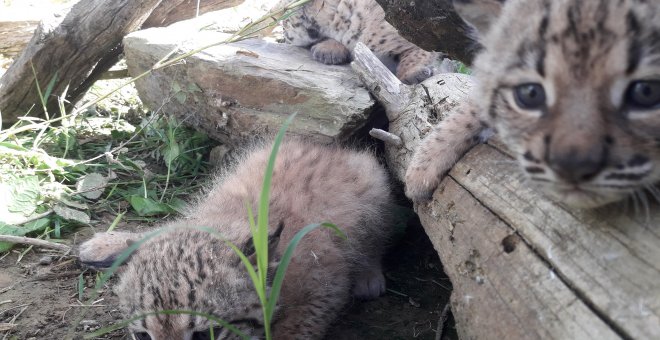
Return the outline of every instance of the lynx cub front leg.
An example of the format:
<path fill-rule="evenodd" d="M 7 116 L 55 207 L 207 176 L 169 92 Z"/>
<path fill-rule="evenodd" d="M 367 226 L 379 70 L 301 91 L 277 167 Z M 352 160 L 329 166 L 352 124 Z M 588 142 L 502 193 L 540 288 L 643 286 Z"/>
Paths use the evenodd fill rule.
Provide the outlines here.
<path fill-rule="evenodd" d="M 316 60 L 325 64 L 332 65 L 343 64 L 349 62 L 350 58 L 350 51 L 342 44 L 336 40 L 332 39 L 326 39 L 312 46 L 311 49 L 312 57 Z"/>
<path fill-rule="evenodd" d="M 405 178 L 406 196 L 415 202 L 420 202 L 429 200 L 442 179 L 465 152 L 480 141 L 480 134 L 485 128 L 484 124 L 479 121 L 475 112 L 470 111 L 470 105 L 463 104 L 445 120 L 438 124 L 433 130 L 421 143 L 414 155 L 407 169 Z"/>
<path fill-rule="evenodd" d="M 419 83 L 433 75 L 433 70 L 431 66 L 433 59 L 437 57 L 434 53 L 425 51 L 418 48 L 413 48 L 400 54 L 400 60 L 397 69 L 396 76 L 404 83 L 410 85 Z"/>

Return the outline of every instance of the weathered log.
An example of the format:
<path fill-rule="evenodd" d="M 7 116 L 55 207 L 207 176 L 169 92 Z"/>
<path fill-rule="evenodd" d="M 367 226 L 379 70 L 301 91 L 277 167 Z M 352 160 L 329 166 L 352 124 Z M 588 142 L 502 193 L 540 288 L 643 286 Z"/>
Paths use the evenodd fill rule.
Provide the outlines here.
<path fill-rule="evenodd" d="M 372 107 L 375 103 L 349 66 L 329 66 L 314 61 L 306 49 L 286 44 L 271 43 L 257 38 L 236 43 L 214 46 L 187 58 L 185 62 L 155 71 L 135 83 L 142 101 L 150 108 L 179 116 L 184 123 L 197 127 L 211 137 L 231 146 L 250 138 L 277 130 L 286 117 L 294 112 L 300 114 L 289 129 L 290 133 L 308 136 L 320 142 L 342 141 L 350 137 L 367 122 Z M 205 30 L 200 30 L 198 26 L 207 26 L 203 17 L 162 28 L 143 30 L 131 34 L 124 39 L 126 58 L 129 71 L 133 76 L 144 72 L 174 49 L 179 48 L 178 53 L 185 53 L 203 46 L 224 40 L 231 35 Z"/>
<path fill-rule="evenodd" d="M 448 54 L 450 58 L 457 59 L 467 64 L 471 64 L 475 49 L 475 43 L 468 37 L 469 28 L 454 10 L 451 0 L 417 1 L 400 0 L 375 0 L 382 6 L 386 13 L 386 20 L 391 24 L 408 40 L 426 50 L 442 52 Z"/>
<path fill-rule="evenodd" d="M 50 81 L 55 78 L 52 94 L 47 100 L 46 107 L 51 114 L 59 111 L 56 96 L 62 95 L 66 91 L 66 100 L 73 105 L 101 75 L 116 63 L 122 51 L 121 40 L 125 35 L 136 30 L 151 16 L 151 24 L 161 23 L 166 24 L 179 19 L 182 14 L 190 14 L 182 8 L 196 7 L 196 1 L 188 0 L 152 0 L 130 1 L 81 0 L 73 6 L 67 14 L 41 23 L 38 27 L 27 46 L 7 71 L 0 79 L 0 108 L 3 123 L 11 123 L 27 113 L 32 116 L 43 116 L 43 111 L 35 81 L 36 79 L 43 92 Z M 227 8 L 239 3 L 243 0 L 214 0 L 205 2 L 204 10 Z"/>
<path fill-rule="evenodd" d="M 660 209 L 656 206 L 650 207 L 648 221 L 646 215 L 619 209 L 571 210 L 542 196 L 522 180 L 522 176 L 512 158 L 496 142 L 474 148 L 454 168 L 436 191 L 431 202 L 414 206 L 454 286 L 451 303 L 460 337 L 464 339 L 526 339 L 535 338 L 574 339 L 660 338 L 660 230 Z M 460 104 L 470 86 L 469 77 L 460 75 L 442 74 L 431 78 L 416 87 L 405 86 L 389 73 L 363 45 L 356 48 L 354 65 L 367 87 L 387 109 L 391 132 L 402 139 L 403 145 L 386 144 L 388 163 L 400 181 L 413 151 L 420 140 L 428 131 L 432 120 L 442 119 L 447 109 Z"/>

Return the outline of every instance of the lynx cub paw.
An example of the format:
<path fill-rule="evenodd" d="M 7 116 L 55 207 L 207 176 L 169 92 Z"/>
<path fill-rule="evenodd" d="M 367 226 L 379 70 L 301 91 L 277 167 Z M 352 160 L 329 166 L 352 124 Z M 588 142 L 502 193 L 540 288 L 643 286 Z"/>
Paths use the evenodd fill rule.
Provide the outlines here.
<path fill-rule="evenodd" d="M 333 39 L 328 39 L 314 45 L 311 49 L 312 57 L 316 60 L 325 64 L 332 65 L 343 64 L 349 62 L 350 58 L 350 52 L 344 45 L 337 41 Z"/>
<path fill-rule="evenodd" d="M 397 77 L 404 83 L 409 85 L 416 84 L 420 83 L 430 77 L 434 74 L 432 67 L 422 66 L 417 66 L 410 68 L 404 69 L 400 69 L 397 73 Z"/>
<path fill-rule="evenodd" d="M 355 281 L 355 285 L 353 289 L 353 294 L 356 298 L 363 299 L 373 299 L 381 295 L 385 292 L 386 285 L 385 278 L 380 268 L 372 270 L 368 270 L 358 274 Z"/>
<path fill-rule="evenodd" d="M 133 242 L 140 237 L 135 234 L 126 232 L 109 232 L 105 233 L 96 233 L 93 238 L 81 244 L 78 250 L 79 261 L 86 266 L 97 268 L 107 268 L 111 266 L 119 254 L 129 246 Z"/>
<path fill-rule="evenodd" d="M 406 172 L 405 181 L 405 195 L 414 202 L 422 202 L 429 201 L 440 182 L 443 174 L 437 169 L 428 166 L 424 167 L 411 164 Z"/>

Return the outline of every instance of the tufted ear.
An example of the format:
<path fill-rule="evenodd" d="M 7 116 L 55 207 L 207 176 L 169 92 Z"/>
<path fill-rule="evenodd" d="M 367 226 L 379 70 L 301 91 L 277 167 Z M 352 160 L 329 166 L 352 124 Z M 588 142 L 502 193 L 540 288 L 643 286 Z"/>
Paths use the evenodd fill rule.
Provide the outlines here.
<path fill-rule="evenodd" d="M 482 37 L 487 34 L 493 22 L 494 22 L 499 18 L 503 5 L 504 7 L 505 0 L 453 0 L 453 4 L 456 11 L 463 19 L 478 31 L 478 36 Z"/>
<path fill-rule="evenodd" d="M 118 232 L 107 232 L 103 233 L 96 233 L 90 240 L 86 241 L 80 245 L 78 250 L 79 260 L 82 264 L 93 268 L 102 269 L 110 267 L 121 253 L 129 247 L 135 242 L 141 239 L 145 235 L 142 233 Z M 129 260 L 123 263 L 124 264 Z"/>

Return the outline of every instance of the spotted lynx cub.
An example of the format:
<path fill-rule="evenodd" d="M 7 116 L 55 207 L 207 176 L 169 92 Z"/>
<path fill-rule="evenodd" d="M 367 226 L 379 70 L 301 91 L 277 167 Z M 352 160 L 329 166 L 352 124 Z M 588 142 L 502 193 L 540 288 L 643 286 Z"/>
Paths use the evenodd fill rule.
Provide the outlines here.
<path fill-rule="evenodd" d="M 571 206 L 587 208 L 606 204 L 647 189 L 659 200 L 658 191 L 653 185 L 660 180 L 660 2 L 640 0 L 601 0 L 595 1 L 543 0 L 454 0 L 458 12 L 477 29 L 483 49 L 475 60 L 474 70 L 478 83 L 470 103 L 438 126 L 425 140 L 415 154 L 406 174 L 407 195 L 417 201 L 429 198 L 441 179 L 459 157 L 474 144 L 476 135 L 486 126 L 492 127 L 514 154 L 527 175 L 543 192 Z"/>
<path fill-rule="evenodd" d="M 273 325 L 274 339 L 320 339 L 328 326 L 352 295 L 362 298 L 376 298 L 385 291 L 385 281 L 381 271 L 381 258 L 385 243 L 392 232 L 387 215 L 390 203 L 389 183 L 385 170 L 371 154 L 300 142 L 287 142 L 281 146 L 274 170 L 271 195 L 270 214 L 272 264 L 276 263 L 293 236 L 303 227 L 311 223 L 326 221 L 336 224 L 347 236 L 347 240 L 341 239 L 328 230 L 314 230 L 301 241 L 287 270 Z M 186 227 L 195 226 L 211 227 L 248 253 L 252 243 L 246 209 L 246 201 L 256 207 L 271 146 L 262 146 L 246 154 L 233 171 L 218 179 L 206 197 L 200 200 L 187 217 L 164 225 L 173 229 L 143 243 L 128 262 L 115 289 L 124 315 L 129 318 L 149 312 L 167 310 L 182 310 L 209 313 L 230 323 L 250 336 L 263 337 L 263 322 L 261 305 L 245 268 L 237 255 L 221 240 L 205 232 Z M 209 322 L 203 317 L 187 315 L 153 315 L 131 323 L 130 328 L 139 339 L 208 339 Z M 130 242 L 141 238 L 142 234 L 112 232 L 97 234 L 79 248 L 81 262 L 98 267 L 107 267 Z M 216 339 L 238 338 L 226 329 L 216 328 L 214 332 Z"/>
<path fill-rule="evenodd" d="M 358 42 L 362 42 L 380 57 L 392 57 L 397 60 L 396 75 L 402 82 L 409 84 L 416 84 L 433 75 L 433 69 L 432 65 L 438 55 L 434 53 L 425 51 L 401 37 L 395 28 L 385 21 L 385 13 L 375 0 L 313 0 L 283 22 L 285 40 L 297 46 L 310 47 L 314 59 L 326 64 L 342 64 L 350 61 L 351 53 Z"/>

